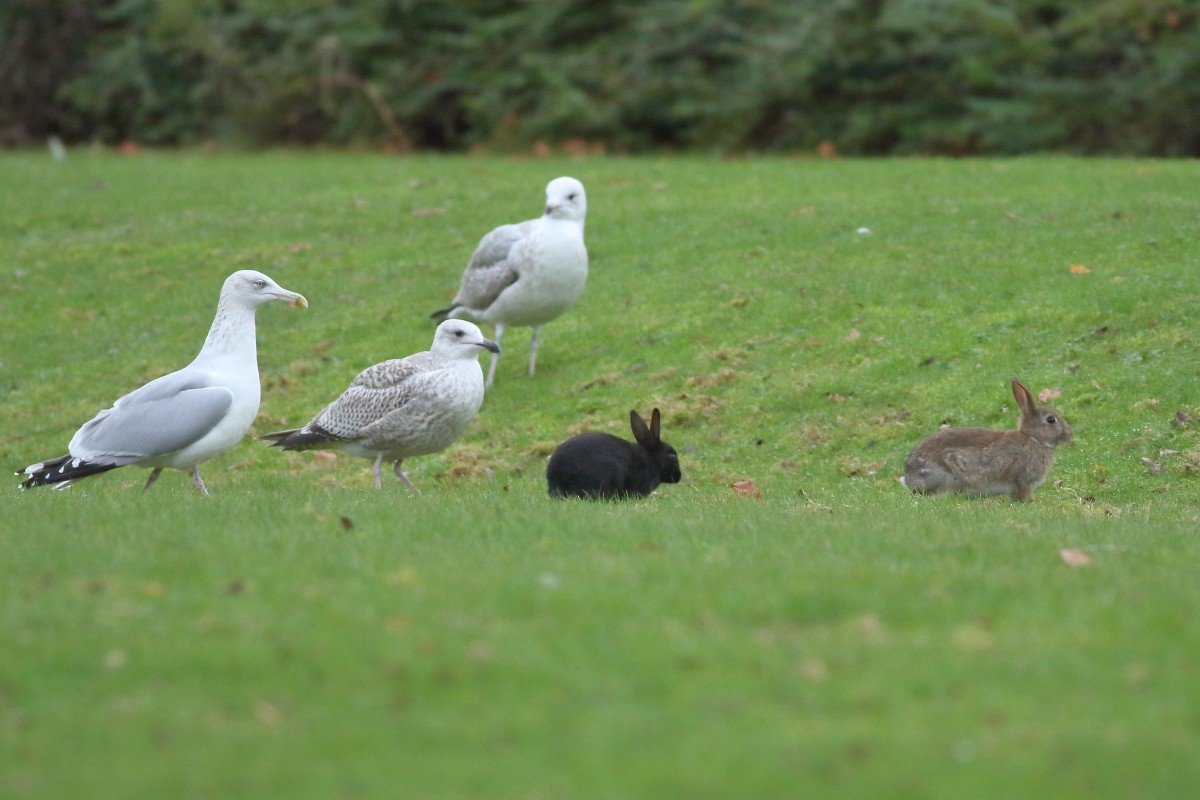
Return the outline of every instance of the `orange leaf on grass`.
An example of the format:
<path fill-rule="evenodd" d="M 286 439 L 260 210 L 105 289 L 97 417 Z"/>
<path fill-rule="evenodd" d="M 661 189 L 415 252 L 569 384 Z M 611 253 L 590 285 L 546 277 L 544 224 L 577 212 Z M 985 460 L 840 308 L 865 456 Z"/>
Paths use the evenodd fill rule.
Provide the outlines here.
<path fill-rule="evenodd" d="M 1059 551 L 1060 559 L 1069 566 L 1078 567 L 1089 564 L 1091 559 L 1084 551 L 1074 548 L 1064 548 Z"/>
<path fill-rule="evenodd" d="M 1069 267 L 1071 274 L 1078 275 L 1085 275 L 1090 273 L 1091 269 L 1085 265 L 1077 264 L 1073 264 Z"/>
<path fill-rule="evenodd" d="M 752 497 L 754 499 L 761 499 L 761 493 L 752 480 L 745 480 L 731 484 L 731 487 L 737 495 Z"/>

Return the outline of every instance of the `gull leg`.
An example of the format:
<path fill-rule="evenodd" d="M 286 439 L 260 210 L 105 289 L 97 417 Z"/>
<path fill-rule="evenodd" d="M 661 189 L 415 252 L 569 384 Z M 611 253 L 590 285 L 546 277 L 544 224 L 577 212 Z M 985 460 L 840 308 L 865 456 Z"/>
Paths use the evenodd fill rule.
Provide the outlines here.
<path fill-rule="evenodd" d="M 162 468 L 154 468 L 151 472 L 143 488 L 143 491 L 148 491 L 158 478 L 162 471 Z"/>
<path fill-rule="evenodd" d="M 383 452 L 379 452 L 374 462 L 373 468 L 374 484 L 376 489 L 378 490 L 382 488 L 381 472 L 381 465 L 383 456 Z"/>
<path fill-rule="evenodd" d="M 403 483 L 404 483 L 411 492 L 416 494 L 420 494 L 420 492 L 402 470 L 402 460 L 397 460 L 394 464 L 394 472 L 397 478 Z"/>
<path fill-rule="evenodd" d="M 494 382 L 494 377 L 498 363 L 499 353 L 493 353 L 486 381 L 486 386 L 491 387 Z M 500 345 L 505 328 L 504 324 L 498 323 L 495 327 L 495 344 Z"/>
<path fill-rule="evenodd" d="M 197 489 L 206 497 L 210 496 L 202 479 L 199 472 L 199 467 L 197 463 L 193 468 L 192 472 L 193 482 Z"/>
<path fill-rule="evenodd" d="M 535 375 L 535 370 L 538 347 L 538 338 L 541 325 L 535 325 L 532 330 L 530 349 L 529 374 L 531 377 Z"/>

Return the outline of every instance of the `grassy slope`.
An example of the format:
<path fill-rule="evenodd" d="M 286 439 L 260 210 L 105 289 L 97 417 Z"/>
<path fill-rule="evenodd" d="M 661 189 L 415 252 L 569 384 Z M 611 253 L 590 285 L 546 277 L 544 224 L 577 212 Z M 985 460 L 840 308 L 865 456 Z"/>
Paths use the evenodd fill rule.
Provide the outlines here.
<path fill-rule="evenodd" d="M 313 301 L 308 312 L 269 307 L 260 315 L 261 431 L 305 420 L 365 365 L 427 347 L 433 326 L 422 317 L 448 300 L 477 237 L 497 222 L 536 214 L 544 182 L 566 172 L 588 185 L 592 281 L 575 311 L 545 329 L 537 379 L 523 376 L 528 332 L 510 331 L 496 389 L 459 447 L 407 465 L 423 496 L 370 491 L 368 464 L 344 458 L 332 466 L 246 444 L 207 466 L 208 502 L 175 473 L 142 496 L 143 472 L 111 473 L 67 491 L 8 495 L 0 554 L 0 743 L 0 794 L 17 796 L 380 796 L 401 785 L 417 797 L 794 796 L 810 789 L 850 796 L 1178 796 L 1200 776 L 1200 636 L 1194 628 L 1197 434 L 1169 423 L 1177 409 L 1196 415 L 1195 163 L 1124 161 L 495 160 L 323 155 L 89 157 L 79 153 L 61 165 L 33 156 L 0 156 L 7 191 L 0 195 L 2 463 L 13 467 L 60 452 L 76 426 L 123 391 L 188 361 L 201 342 L 221 279 L 234 268 L 258 267 Z M 1050 389 L 1078 434 L 1031 507 L 1004 500 L 914 499 L 893 483 L 907 449 L 940 422 L 1011 426 L 1010 374 Z M 620 432 L 629 407 L 663 407 L 665 436 L 681 450 L 686 482 L 647 502 L 616 506 L 544 501 L 543 455 L 580 424 Z M 727 484 L 749 477 L 764 491 L 760 502 L 734 497 Z M 1092 564 L 1071 570 L 1056 554 L 1068 545 L 1088 551 Z"/>

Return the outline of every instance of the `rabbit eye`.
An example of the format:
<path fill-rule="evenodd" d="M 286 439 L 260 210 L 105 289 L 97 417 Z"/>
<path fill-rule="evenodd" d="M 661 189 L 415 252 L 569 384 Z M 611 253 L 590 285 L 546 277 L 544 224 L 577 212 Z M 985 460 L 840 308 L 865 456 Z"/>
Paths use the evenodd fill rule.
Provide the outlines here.
<path fill-rule="evenodd" d="M 1046 423 L 1051 425 L 1056 424 L 1057 421 L 1054 415 L 1048 415 L 1045 419 Z"/>

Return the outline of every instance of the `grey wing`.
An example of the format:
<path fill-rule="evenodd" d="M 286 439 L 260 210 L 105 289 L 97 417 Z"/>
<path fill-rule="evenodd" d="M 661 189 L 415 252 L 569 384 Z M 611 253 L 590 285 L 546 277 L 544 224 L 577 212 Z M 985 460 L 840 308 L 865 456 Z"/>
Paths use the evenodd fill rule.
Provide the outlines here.
<path fill-rule="evenodd" d="M 397 385 L 404 382 L 414 374 L 425 371 L 431 368 L 432 362 L 431 355 L 427 350 L 401 359 L 393 359 L 371 366 L 359 373 L 349 386 L 354 387 L 382 388 Z"/>
<path fill-rule="evenodd" d="M 68 449 L 72 456 L 89 460 L 117 460 L 128 463 L 176 452 L 206 436 L 226 415 L 233 403 L 233 394 L 228 388 L 199 385 L 198 381 L 178 372 L 158 379 L 118 400 L 112 408 L 102 411 L 78 430 L 72 439 Z"/>
<path fill-rule="evenodd" d="M 316 427 L 340 439 L 357 439 L 366 428 L 408 401 L 411 394 L 410 378 L 429 370 L 432 358 L 427 351 L 404 358 L 386 361 L 363 370 L 340 397 L 331 403 L 309 423 L 309 428 Z"/>
<path fill-rule="evenodd" d="M 483 237 L 464 271 L 455 305 L 476 309 L 486 309 L 503 290 L 516 281 L 520 275 L 508 259 L 515 245 L 530 235 L 537 220 L 529 220 L 521 223 L 500 226 Z"/>
<path fill-rule="evenodd" d="M 507 259 L 509 253 L 517 242 L 529 236 L 538 220 L 529 220 L 522 223 L 503 225 L 492 230 L 481 239 L 467 266 L 467 270 L 487 268 Z"/>

